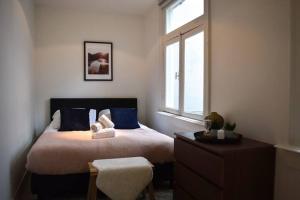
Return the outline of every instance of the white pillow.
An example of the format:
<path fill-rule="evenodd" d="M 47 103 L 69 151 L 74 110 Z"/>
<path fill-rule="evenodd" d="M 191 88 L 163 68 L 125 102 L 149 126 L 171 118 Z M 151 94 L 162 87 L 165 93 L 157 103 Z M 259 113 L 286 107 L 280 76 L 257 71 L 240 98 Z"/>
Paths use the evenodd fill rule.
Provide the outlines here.
<path fill-rule="evenodd" d="M 104 128 L 113 128 L 115 126 L 113 122 L 105 115 L 103 113 L 103 115 L 99 117 L 98 121 L 104 125 Z"/>
<path fill-rule="evenodd" d="M 94 109 L 90 109 L 89 116 L 89 118 L 90 126 L 96 122 L 97 120 L 97 111 Z"/>
<path fill-rule="evenodd" d="M 51 123 L 50 122 L 50 127 L 54 129 L 60 129 L 61 121 L 61 117 L 60 110 L 57 110 L 53 115 L 52 117 L 53 119 Z M 90 126 L 96 122 L 97 112 L 95 109 L 90 109 L 89 114 L 89 118 Z M 83 109 L 81 108 L 75 108 L 78 109 Z"/>
<path fill-rule="evenodd" d="M 60 110 L 58 110 L 53 114 L 52 119 L 53 119 L 51 123 L 50 122 L 50 127 L 54 129 L 59 129 L 60 127 L 61 121 Z"/>
<path fill-rule="evenodd" d="M 98 122 L 100 118 L 103 114 L 104 115 L 109 119 L 111 120 L 111 116 L 110 109 L 103 109 L 105 110 L 101 110 L 98 115 Z"/>

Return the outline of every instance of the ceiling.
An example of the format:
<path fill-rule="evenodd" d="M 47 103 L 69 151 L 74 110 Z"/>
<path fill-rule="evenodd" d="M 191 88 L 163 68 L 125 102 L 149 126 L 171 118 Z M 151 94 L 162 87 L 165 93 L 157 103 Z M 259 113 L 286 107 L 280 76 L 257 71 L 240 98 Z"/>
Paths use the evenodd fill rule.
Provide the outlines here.
<path fill-rule="evenodd" d="M 153 5 L 157 4 L 157 0 L 35 0 L 35 4 L 45 6 L 57 8 L 79 9 L 96 10 L 101 11 L 107 13 L 117 13 L 121 14 L 140 15 L 144 15 Z"/>

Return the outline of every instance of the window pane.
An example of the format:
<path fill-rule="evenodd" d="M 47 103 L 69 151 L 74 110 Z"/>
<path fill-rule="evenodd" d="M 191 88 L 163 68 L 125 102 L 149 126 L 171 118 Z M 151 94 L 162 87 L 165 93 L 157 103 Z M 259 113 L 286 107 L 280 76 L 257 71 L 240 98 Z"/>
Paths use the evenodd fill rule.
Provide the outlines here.
<path fill-rule="evenodd" d="M 179 108 L 179 41 L 175 43 L 171 44 L 166 47 L 166 107 L 178 110 Z"/>
<path fill-rule="evenodd" d="M 178 28 L 187 23 L 200 16 L 204 14 L 204 0 L 180 0 L 166 9 L 166 32 L 168 33 Z"/>
<path fill-rule="evenodd" d="M 185 69 L 184 92 L 184 112 L 192 114 L 196 114 L 201 115 L 203 114 L 203 106 L 204 98 L 203 100 L 204 92 L 204 31 L 190 37 L 185 40 Z"/>

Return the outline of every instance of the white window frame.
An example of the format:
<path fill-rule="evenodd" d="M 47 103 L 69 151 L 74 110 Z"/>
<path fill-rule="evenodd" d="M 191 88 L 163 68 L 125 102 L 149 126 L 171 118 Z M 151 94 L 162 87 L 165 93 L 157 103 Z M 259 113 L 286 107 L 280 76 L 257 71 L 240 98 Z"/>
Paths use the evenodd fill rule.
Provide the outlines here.
<path fill-rule="evenodd" d="M 170 6 L 174 6 L 172 4 L 164 8 L 164 29 L 163 27 L 164 32 L 162 37 L 163 55 L 164 76 L 163 81 L 164 86 L 163 89 L 162 110 L 167 112 L 185 117 L 194 119 L 201 120 L 209 113 L 210 90 L 209 79 L 210 72 L 209 65 L 209 7 L 209 0 L 204 0 L 204 15 L 201 16 L 191 21 L 176 29 L 169 33 L 166 33 L 166 9 Z M 184 62 L 185 49 L 184 44 L 186 39 L 204 30 L 205 47 L 204 45 L 204 90 L 203 115 L 192 114 L 184 112 L 184 73 L 185 69 Z M 172 109 L 166 107 L 166 47 L 171 44 L 176 42 L 179 41 L 180 50 L 179 65 L 179 110 Z"/>
<path fill-rule="evenodd" d="M 166 76 L 166 52 L 167 46 L 173 44 L 177 42 L 179 42 L 179 49 L 180 47 L 180 37 L 178 36 L 173 38 L 172 38 L 164 43 L 164 110 L 171 113 L 179 115 L 180 113 L 179 111 L 181 107 L 180 103 L 180 99 L 179 102 L 179 108 L 178 110 L 166 107 Z M 181 88 L 180 80 L 181 80 L 179 77 L 179 100 L 180 98 L 180 86 Z M 179 62 L 181 62 L 180 59 L 179 57 Z M 179 68 L 180 70 L 180 65 Z M 180 75 L 180 72 L 179 73 Z"/>

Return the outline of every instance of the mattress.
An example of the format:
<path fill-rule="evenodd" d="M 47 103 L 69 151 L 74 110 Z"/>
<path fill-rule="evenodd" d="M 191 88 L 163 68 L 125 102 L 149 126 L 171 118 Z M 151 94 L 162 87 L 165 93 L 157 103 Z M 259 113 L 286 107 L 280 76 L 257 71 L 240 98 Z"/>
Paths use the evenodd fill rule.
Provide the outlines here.
<path fill-rule="evenodd" d="M 141 128 L 129 130 L 125 130 L 115 129 L 115 138 L 96 139 L 92 139 L 92 131 L 86 131 L 59 132 L 55 129 L 47 128 L 32 147 L 27 156 L 27 160 L 26 167 L 30 172 L 43 175 L 60 175 L 82 173 L 88 172 L 88 162 L 99 159 L 130 157 L 143 156 L 153 163 L 162 163 L 172 162 L 174 159 L 173 153 L 174 147 L 174 139 L 158 132 L 141 124 Z"/>

